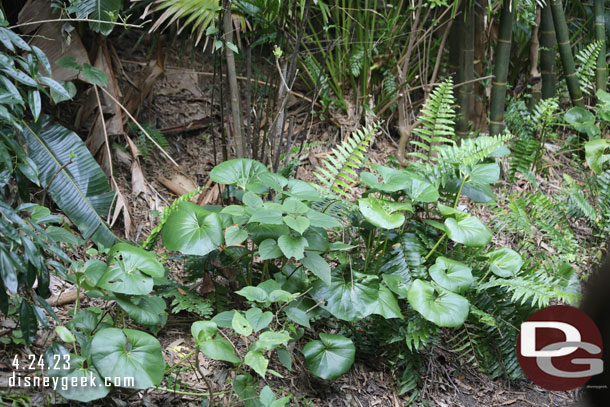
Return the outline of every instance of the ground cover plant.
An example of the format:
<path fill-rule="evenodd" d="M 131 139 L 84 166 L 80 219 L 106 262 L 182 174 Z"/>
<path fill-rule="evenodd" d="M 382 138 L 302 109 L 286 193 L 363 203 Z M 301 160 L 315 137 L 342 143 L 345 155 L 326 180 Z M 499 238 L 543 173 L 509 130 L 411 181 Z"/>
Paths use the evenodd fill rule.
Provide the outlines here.
<path fill-rule="evenodd" d="M 521 323 L 537 310 L 556 303 L 578 306 L 587 277 L 605 255 L 610 228 L 610 143 L 607 138 L 610 104 L 607 86 L 607 2 L 418 0 L 414 2 L 229 0 L 60 1 L 32 0 L 23 5 L 0 4 L 0 332 L 2 372 L 55 379 L 55 389 L 9 386 L 0 392 L 0 403 L 17 405 L 163 403 L 260 407 L 336 405 L 345 398 L 356 405 L 505 404 L 502 394 L 447 393 L 442 386 L 483 379 L 498 386 L 519 386 L 538 403 L 546 397 L 579 398 L 574 393 L 537 393 L 522 373 L 515 349 Z M 368 379 L 379 373 L 390 381 Z"/>

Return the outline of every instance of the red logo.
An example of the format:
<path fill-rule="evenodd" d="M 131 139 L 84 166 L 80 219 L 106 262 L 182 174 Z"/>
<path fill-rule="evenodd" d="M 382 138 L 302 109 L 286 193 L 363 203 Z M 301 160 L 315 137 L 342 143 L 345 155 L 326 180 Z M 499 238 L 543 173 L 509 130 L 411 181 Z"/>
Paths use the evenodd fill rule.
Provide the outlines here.
<path fill-rule="evenodd" d="M 550 390 L 563 391 L 571 390 L 581 386 L 593 376 L 603 371 L 602 350 L 602 338 L 599 330 L 591 318 L 582 311 L 570 306 L 559 305 L 545 308 L 536 312 L 525 322 L 521 325 L 521 329 L 517 343 L 517 352 L 519 363 L 527 377 L 540 386 Z"/>

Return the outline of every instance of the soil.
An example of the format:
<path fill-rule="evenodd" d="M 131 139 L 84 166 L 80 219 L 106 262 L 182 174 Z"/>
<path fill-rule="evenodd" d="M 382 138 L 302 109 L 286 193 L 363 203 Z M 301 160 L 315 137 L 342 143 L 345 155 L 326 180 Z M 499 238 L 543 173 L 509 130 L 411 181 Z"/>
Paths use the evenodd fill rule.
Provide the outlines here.
<path fill-rule="evenodd" d="M 168 134 L 168 152 L 179 165 L 174 166 L 156 150 L 148 159 L 140 158 L 140 164 L 147 188 L 135 195 L 131 164 L 116 159 L 115 176 L 120 190 L 127 197 L 132 223 L 131 239 L 143 240 L 157 224 L 154 210 L 160 210 L 177 197 L 177 193 L 168 189 L 161 179 L 171 179 L 179 174 L 191 180 L 194 185 L 205 186 L 208 182 L 208 172 L 223 159 L 221 151 L 221 115 L 217 94 L 213 95 L 212 75 L 214 71 L 211 58 L 180 57 L 180 51 L 169 51 L 166 56 L 164 75 L 155 82 L 151 95 L 142 103 L 138 119 L 161 129 L 207 121 L 207 127 Z M 423 380 L 418 394 L 400 395 L 389 364 L 382 360 L 359 360 L 348 373 L 331 382 L 314 378 L 306 373 L 303 360 L 297 357 L 291 372 L 274 359 L 269 366 L 281 374 L 283 378 L 270 378 L 268 382 L 277 395 L 294 395 L 291 405 L 306 406 L 359 407 L 416 405 L 448 407 L 469 406 L 499 406 L 520 407 L 543 406 L 578 406 L 579 392 L 554 392 L 543 389 L 526 380 L 510 381 L 502 379 L 491 380 L 474 369 L 462 367 L 450 354 L 437 346 L 424 352 Z M 231 370 L 223 363 L 208 359 L 199 354 L 198 359 L 191 357 L 188 362 L 200 367 L 179 373 L 173 383 L 163 382 L 160 386 L 188 393 L 208 394 L 207 382 L 215 394 L 230 389 Z M 311 146 L 305 149 L 296 157 L 300 162 L 297 177 L 313 181 L 311 173 L 333 144 L 341 139 L 341 131 L 335 125 L 324 122 L 316 122 L 303 130 Z M 123 390 L 114 391 L 111 396 L 93 405 L 118 406 L 202 406 L 202 395 L 177 394 L 153 389 L 135 393 Z M 158 334 L 167 362 L 170 367 L 195 347 L 190 332 L 190 324 L 199 318 L 182 313 L 177 315 L 171 314 L 166 327 Z M 151 59 L 147 54 L 146 42 L 137 47 L 133 47 L 134 39 L 127 35 L 114 44 L 126 75 L 133 81 Z M 557 162 L 545 162 L 552 165 L 549 176 L 540 180 L 541 187 L 551 195 L 557 192 L 562 174 L 567 173 L 578 180 L 583 177 L 565 156 L 560 155 Z M 379 135 L 370 152 L 371 162 L 386 163 L 388 154 L 395 151 L 395 142 L 384 135 Z M 48 392 L 33 395 L 32 405 L 63 404 Z M 30 350 L 35 354 L 40 354 L 52 331 L 41 332 L 41 336 Z M 216 394 L 213 401 L 219 406 L 240 405 L 225 394 Z M 580 240 L 590 238 L 591 230 L 583 223 L 574 225 Z M 0 361 L 0 387 L 4 386 L 10 367 Z M 55 307 L 56 314 L 64 321 L 73 304 Z M 518 191 L 522 185 L 502 185 L 505 195 Z M 120 220 L 113 226 L 117 235 L 124 237 L 125 226 Z M 22 348 L 4 348 L 3 354 L 11 355 L 23 352 Z M 181 277 L 181 265 L 177 262 L 172 266 L 175 277 Z M 66 289 L 68 284 L 55 281 L 54 292 Z M 10 327 L 8 321 L 0 321 L 0 333 L 5 333 Z M 96 299 L 84 298 L 83 307 L 97 305 Z M 290 111 L 299 111 L 305 101 L 296 101 Z M 483 220 L 489 220 L 491 215 L 482 210 L 476 214 Z M 124 85 L 127 78 L 119 76 L 119 82 Z M 78 258 L 84 258 L 84 253 L 73 253 Z M 124 140 L 117 140 L 118 144 L 125 145 Z M 589 266 L 585 266 L 582 272 L 588 271 Z"/>

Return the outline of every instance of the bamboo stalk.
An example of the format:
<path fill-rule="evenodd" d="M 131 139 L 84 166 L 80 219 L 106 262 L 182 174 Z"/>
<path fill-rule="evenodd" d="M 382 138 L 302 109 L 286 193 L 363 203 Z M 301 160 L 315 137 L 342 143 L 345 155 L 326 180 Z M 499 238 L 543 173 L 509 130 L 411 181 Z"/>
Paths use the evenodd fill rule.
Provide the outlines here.
<path fill-rule="evenodd" d="M 457 83 L 461 83 L 471 81 L 474 77 L 474 11 L 473 2 L 466 0 L 463 4 L 463 15 L 456 17 L 461 20 L 463 24 L 459 24 L 461 31 L 459 34 L 460 38 L 460 50 Z M 470 83 L 459 88 L 458 95 L 459 108 L 456 126 L 456 135 L 460 138 L 467 137 L 469 128 L 469 119 L 471 110 L 474 103 L 474 83 Z"/>
<path fill-rule="evenodd" d="M 229 87 L 231 106 L 231 111 L 233 126 L 233 132 L 237 158 L 241 158 L 245 157 L 246 148 L 242 132 L 241 111 L 239 87 L 237 81 L 234 52 L 226 45 L 233 42 L 233 32 L 231 12 L 231 4 L 230 0 L 225 0 L 224 5 L 224 13 L 223 22 L 227 70 L 227 74 L 229 81 Z"/>
<path fill-rule="evenodd" d="M 605 21 L 604 0 L 594 0 L 595 28 L 596 41 L 601 41 L 601 46 L 597 62 L 596 81 L 597 89 L 606 90 L 608 75 L 606 59 L 606 44 Z"/>
<path fill-rule="evenodd" d="M 542 99 L 547 99 L 555 96 L 556 92 L 555 59 L 556 36 L 550 4 L 548 1 L 541 11 L 541 21 L 539 34 L 540 38 L 540 66 L 542 81 Z"/>
<path fill-rule="evenodd" d="M 514 14 L 514 6 L 511 1 L 505 0 L 502 5 L 499 25 L 498 40 L 494 54 L 494 78 L 492 81 L 492 87 L 490 101 L 490 136 L 499 135 L 504 129 L 504 113 L 508 73 L 510 61 L 510 55 Z"/>
<path fill-rule="evenodd" d="M 584 107 L 584 101 L 578 78 L 575 71 L 575 66 L 570 44 L 569 33 L 561 0 L 551 0 L 550 3 L 559 51 L 566 79 L 566 82 L 572 103 L 575 106 Z"/>

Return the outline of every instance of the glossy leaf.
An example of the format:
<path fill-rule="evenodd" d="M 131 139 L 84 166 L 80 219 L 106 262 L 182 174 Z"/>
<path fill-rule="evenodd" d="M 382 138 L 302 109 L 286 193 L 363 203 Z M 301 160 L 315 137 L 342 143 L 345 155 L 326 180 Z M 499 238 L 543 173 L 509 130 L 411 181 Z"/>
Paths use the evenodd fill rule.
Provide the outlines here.
<path fill-rule="evenodd" d="M 436 260 L 435 264 L 430 267 L 429 270 L 430 277 L 438 284 L 442 287 L 451 291 L 458 292 L 469 289 L 474 279 L 471 273 L 472 269 L 466 265 L 458 261 L 452 260 L 442 256 L 439 256 Z"/>
<path fill-rule="evenodd" d="M 462 325 L 468 316 L 469 308 L 469 303 L 467 299 L 459 295 L 440 288 L 436 288 L 428 282 L 418 279 L 416 279 L 411 285 L 408 291 L 408 300 L 412 307 L 423 316 L 423 317 L 441 327 L 457 327 Z"/>
<path fill-rule="evenodd" d="M 185 254 L 196 255 L 202 256 L 218 248 L 223 243 L 223 236 L 221 222 L 218 214 L 209 211 L 191 202 L 184 202 L 177 207 L 169 216 L 162 230 L 162 238 L 164 246 L 169 250 L 179 251 Z"/>
<path fill-rule="evenodd" d="M 396 211 L 412 211 L 412 206 L 407 203 L 402 203 L 376 198 L 362 198 L 358 200 L 359 209 L 366 220 L 375 226 L 385 229 L 392 229 L 399 228 L 405 222 L 405 215 Z"/>
<path fill-rule="evenodd" d="M 91 345 L 91 357 L 100 374 L 105 377 L 134 377 L 135 383 L 129 388 L 140 389 L 145 389 L 159 384 L 163 378 L 165 365 L 160 343 L 151 335 L 137 330 L 127 329 L 107 328 L 97 332 L 93 338 Z"/>
<path fill-rule="evenodd" d="M 213 168 L 209 175 L 211 180 L 220 184 L 235 185 L 245 190 L 248 184 L 257 180 L 257 176 L 268 171 L 268 169 L 261 163 L 257 161 L 249 159 L 233 159 L 222 163 Z"/>
<path fill-rule="evenodd" d="M 316 376 L 321 378 L 330 380 L 335 379 L 348 371 L 354 362 L 355 352 L 355 347 L 352 341 L 344 336 L 320 333 L 320 340 L 311 341 L 303 348 L 303 352 L 307 368 Z"/>
<path fill-rule="evenodd" d="M 511 277 L 518 273 L 522 266 L 523 262 L 521 255 L 512 249 L 508 248 L 501 248 L 488 253 L 487 255 L 491 270 L 497 276 L 505 278 Z"/>
<path fill-rule="evenodd" d="M 326 302 L 322 307 L 334 316 L 339 319 L 351 322 L 359 320 L 375 312 L 377 305 L 379 293 L 379 285 L 377 280 L 362 275 L 358 273 L 354 272 L 354 281 L 351 281 L 338 272 L 333 273 L 330 287 L 321 281 L 317 281 L 314 285 L 312 293 L 314 299 Z"/>
<path fill-rule="evenodd" d="M 37 165 L 42 186 L 46 188 L 57 205 L 79 229 L 85 239 L 91 238 L 93 241 L 106 247 L 112 246 L 116 238 L 101 217 L 107 214 L 114 195 L 110 190 L 104 173 L 78 135 L 63 127 L 52 123 L 49 117 L 42 115 L 34 125 L 26 125 L 23 133 L 28 145 L 30 157 Z"/>

